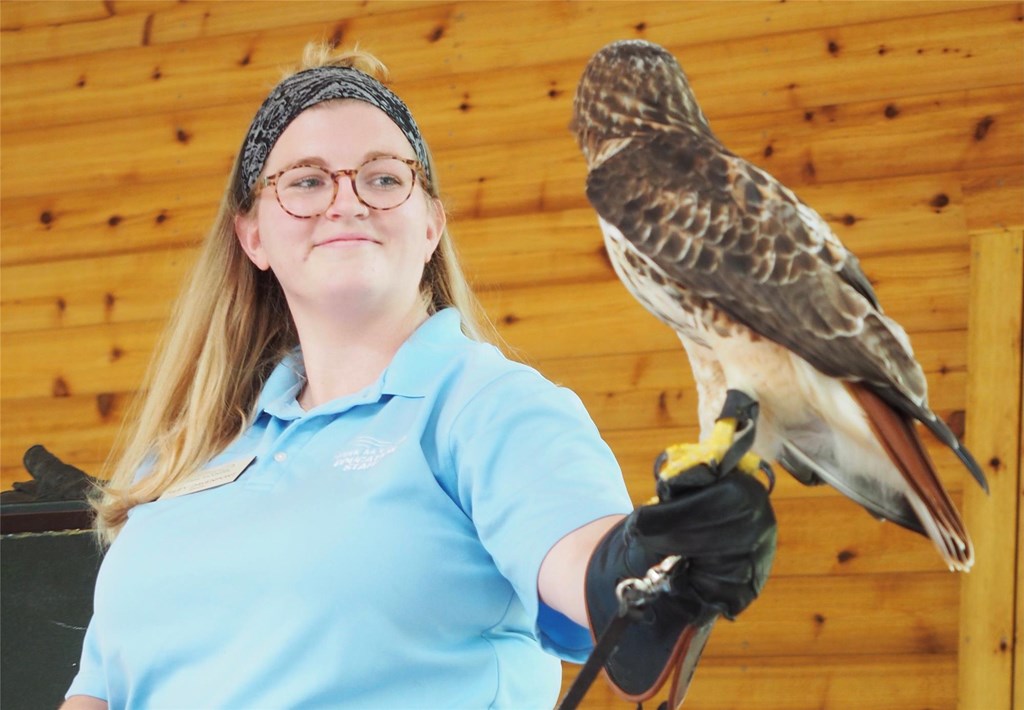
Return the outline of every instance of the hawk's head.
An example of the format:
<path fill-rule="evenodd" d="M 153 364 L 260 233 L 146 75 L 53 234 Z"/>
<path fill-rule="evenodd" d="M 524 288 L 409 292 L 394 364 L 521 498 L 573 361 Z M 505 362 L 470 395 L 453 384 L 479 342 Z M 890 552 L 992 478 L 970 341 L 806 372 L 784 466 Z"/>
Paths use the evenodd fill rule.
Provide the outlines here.
<path fill-rule="evenodd" d="M 591 58 L 578 85 L 570 129 L 574 131 L 590 168 L 600 162 L 609 149 L 608 142 L 648 132 L 684 127 L 712 135 L 681 67 L 673 56 L 661 46 L 642 40 L 624 40 L 607 45 Z"/>

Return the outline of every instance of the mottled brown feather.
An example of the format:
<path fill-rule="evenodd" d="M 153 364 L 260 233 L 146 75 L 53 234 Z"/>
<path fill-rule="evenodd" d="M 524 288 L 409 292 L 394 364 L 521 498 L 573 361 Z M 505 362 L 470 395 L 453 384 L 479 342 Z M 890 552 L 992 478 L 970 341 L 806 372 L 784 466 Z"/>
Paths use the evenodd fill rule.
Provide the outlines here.
<path fill-rule="evenodd" d="M 667 279 L 727 313 L 732 319 L 792 350 L 826 374 L 899 390 L 919 404 L 927 399 L 924 375 L 911 354 L 890 330 L 855 259 L 812 232 L 802 220 L 794 197 L 770 183 L 760 186 L 750 179 L 740 180 L 760 194 L 755 206 L 742 199 L 748 188 L 735 186 L 737 181 L 709 179 L 710 164 L 733 162 L 732 173 L 740 175 L 750 170 L 741 160 L 708 141 L 706 137 L 683 129 L 635 136 L 626 147 L 589 172 L 586 194 L 601 218 L 619 229 L 630 244 L 659 268 Z M 642 291 L 632 290 L 640 302 L 649 302 Z M 648 218 L 654 214 L 663 216 L 656 222 Z"/>

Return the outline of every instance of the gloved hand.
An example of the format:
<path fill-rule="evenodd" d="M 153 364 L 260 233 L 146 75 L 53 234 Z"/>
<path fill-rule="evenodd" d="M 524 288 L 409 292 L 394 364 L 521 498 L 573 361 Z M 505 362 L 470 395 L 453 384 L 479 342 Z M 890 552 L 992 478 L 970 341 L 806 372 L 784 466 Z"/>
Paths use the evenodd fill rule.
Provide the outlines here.
<path fill-rule="evenodd" d="M 90 493 L 96 489 L 98 481 L 81 470 L 64 462 L 41 445 L 37 444 L 28 449 L 23 456 L 23 464 L 33 479 L 29 481 L 20 481 L 12 483 L 12 490 L 0 492 L 0 503 L 11 504 L 87 500 Z"/>
<path fill-rule="evenodd" d="M 683 557 L 670 572 L 671 588 L 643 610 L 623 634 L 617 648 L 604 665 L 609 678 L 630 699 L 646 699 L 660 687 L 686 633 L 711 622 L 719 614 L 732 620 L 758 596 L 769 574 L 776 547 L 776 524 L 766 488 L 752 476 L 735 470 L 720 475 L 704 464 L 659 483 L 659 502 L 640 507 L 609 531 L 598 545 L 588 565 L 586 587 L 588 613 L 594 636 L 598 638 L 620 609 L 615 591 L 619 580 L 645 576 L 649 568 L 671 554 Z"/>

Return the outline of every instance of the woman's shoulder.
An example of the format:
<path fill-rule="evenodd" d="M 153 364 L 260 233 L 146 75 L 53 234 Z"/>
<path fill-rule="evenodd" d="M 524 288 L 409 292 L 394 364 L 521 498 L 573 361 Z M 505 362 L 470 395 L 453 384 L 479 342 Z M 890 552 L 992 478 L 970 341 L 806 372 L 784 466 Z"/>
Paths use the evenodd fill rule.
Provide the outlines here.
<path fill-rule="evenodd" d="M 537 369 L 506 354 L 495 344 L 475 339 L 465 334 L 460 326 L 459 313 L 452 308 L 436 314 L 420 328 L 396 356 L 392 369 L 398 372 L 413 373 L 449 387 L 457 383 L 478 387 L 509 378 L 523 382 L 547 382 Z"/>
<path fill-rule="evenodd" d="M 457 359 L 458 374 L 461 379 L 481 385 L 492 385 L 498 387 L 556 387 L 556 385 L 546 378 L 537 368 L 505 353 L 495 345 L 467 339 Z"/>

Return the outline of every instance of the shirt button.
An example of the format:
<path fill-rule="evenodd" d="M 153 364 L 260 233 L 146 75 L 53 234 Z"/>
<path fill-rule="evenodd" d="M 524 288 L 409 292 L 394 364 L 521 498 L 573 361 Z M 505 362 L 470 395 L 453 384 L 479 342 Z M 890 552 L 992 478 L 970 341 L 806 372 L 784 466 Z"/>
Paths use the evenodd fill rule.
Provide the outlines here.
<path fill-rule="evenodd" d="M 278 452 L 273 457 L 276 462 L 280 463 L 284 462 L 287 458 L 287 454 L 284 452 Z"/>

